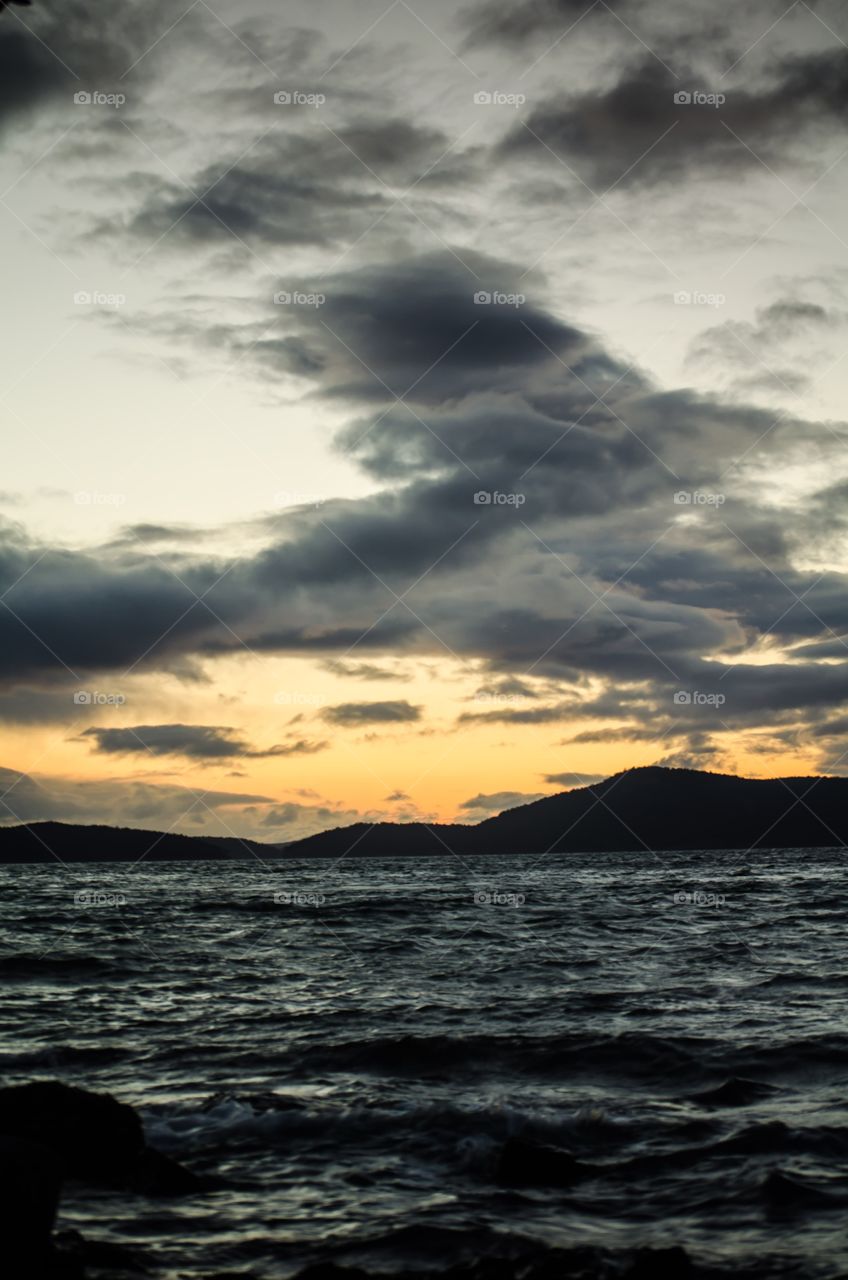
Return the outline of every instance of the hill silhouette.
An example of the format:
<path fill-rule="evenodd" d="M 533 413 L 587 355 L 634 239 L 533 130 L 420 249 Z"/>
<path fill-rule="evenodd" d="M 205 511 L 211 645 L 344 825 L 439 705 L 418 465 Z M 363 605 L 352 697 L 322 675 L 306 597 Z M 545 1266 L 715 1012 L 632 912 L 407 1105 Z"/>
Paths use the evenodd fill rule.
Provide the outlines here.
<path fill-rule="evenodd" d="M 142 859 L 146 861 L 215 860 L 252 857 L 256 852 L 266 857 L 278 853 L 277 848 L 235 838 L 202 837 L 102 825 L 78 825 L 47 821 L 0 828 L 0 863 L 71 863 L 109 861 L 131 863 Z"/>
<path fill-rule="evenodd" d="M 743 849 L 762 847 L 830 847 L 844 845 L 848 839 L 848 778 L 810 777 L 759 780 L 699 771 L 652 766 L 624 771 L 600 783 L 551 796 L 509 810 L 474 825 L 404 824 L 356 824 L 303 839 L 286 846 L 288 856 L 422 856 L 451 852 L 459 854 L 626 851 L 644 849 L 662 850 Z"/>
<path fill-rule="evenodd" d="M 808 777 L 756 780 L 729 775 L 653 766 L 624 771 L 601 782 L 522 805 L 475 824 L 361 823 L 333 829 L 280 846 L 248 840 L 47 822 L 0 828 L 0 862 L 61 862 L 209 860 L 292 857 L 380 857 L 565 852 L 836 847 L 848 844 L 848 777 Z"/>

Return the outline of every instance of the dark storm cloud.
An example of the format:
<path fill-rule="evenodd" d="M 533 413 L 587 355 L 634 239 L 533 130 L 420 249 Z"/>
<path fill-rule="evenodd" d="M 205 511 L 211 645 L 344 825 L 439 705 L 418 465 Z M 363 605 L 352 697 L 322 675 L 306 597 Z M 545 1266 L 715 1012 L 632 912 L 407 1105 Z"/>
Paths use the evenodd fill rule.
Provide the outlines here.
<path fill-rule="evenodd" d="M 309 379 L 322 395 L 373 405 L 402 396 L 408 403 L 429 405 L 484 392 L 494 395 L 512 388 L 525 396 L 538 372 L 537 413 L 555 409 L 566 376 L 575 402 L 582 395 L 589 410 L 595 397 L 620 378 L 620 388 L 639 386 L 639 379 L 604 352 L 595 339 L 534 303 L 520 267 L 469 251 L 458 257 L 447 250 L 320 277 L 320 288 L 314 279 L 280 278 L 270 287 L 261 319 L 247 324 L 220 322 L 204 329 L 191 317 L 182 335 L 177 324 L 164 330 L 155 319 L 147 318 L 150 331 L 175 341 L 187 339 L 218 350 L 227 342 L 234 357 L 248 358 L 273 381 L 290 372 Z M 321 306 L 272 306 L 273 293 L 316 295 L 324 299 Z"/>
<path fill-rule="evenodd" d="M 0 576 L 6 595 L 0 610 L 3 673 L 56 673 L 64 668 L 71 682 L 84 670 L 114 670 L 132 665 L 142 654 L 147 644 L 157 648 L 161 660 L 168 653 L 186 652 L 189 634 L 198 644 L 209 631 L 210 614 L 192 609 L 198 597 L 150 559 L 142 568 L 122 570 L 120 562 L 65 550 L 24 549 L 14 542 L 0 545 Z M 214 580 L 212 567 L 198 570 L 209 586 Z M 36 575 L 33 580 L 33 567 L 39 556 Z"/>
<path fill-rule="evenodd" d="M 518 266 L 466 251 L 459 258 L 443 251 L 391 264 L 380 264 L 326 277 L 321 281 L 322 307 L 298 309 L 289 322 L 297 327 L 296 346 L 247 331 L 242 341 L 268 371 L 310 373 L 324 395 L 377 403 L 399 397 L 410 403 L 430 406 L 475 393 L 497 393 L 513 388 L 519 378 L 522 390 L 532 388 L 533 375 L 549 370 L 539 387 L 539 411 L 544 411 L 546 389 L 554 399 L 567 372 L 570 376 L 572 394 L 583 394 L 591 405 L 591 391 L 578 392 L 578 377 L 601 389 L 626 372 L 590 336 L 532 303 L 529 283 Z M 624 385 L 637 385 L 634 374 Z M 551 386 L 551 371 L 558 375 Z"/>
<path fill-rule="evenodd" d="M 90 727 L 80 735 L 81 739 L 91 739 L 100 754 L 146 754 L 154 756 L 179 756 L 195 760 L 207 761 L 234 757 L 257 759 L 315 753 L 327 747 L 327 742 L 309 742 L 302 739 L 260 750 L 252 747 L 233 729 L 227 727 L 203 725 L 165 724 L 112 728 Z"/>
<path fill-rule="evenodd" d="M 623 72 L 613 87 L 557 96 L 535 108 L 524 123 L 516 123 L 499 146 L 501 158 L 530 156 L 548 168 L 556 163 L 551 152 L 565 160 L 591 187 L 644 186 L 675 181 L 694 172 L 725 173 L 777 165 L 789 157 L 809 155 L 808 139 L 817 131 L 838 127 L 848 112 L 848 50 L 843 47 L 783 60 L 763 85 L 751 89 L 722 80 L 714 85 L 682 68 L 672 71 L 652 56 Z M 723 93 L 727 101 L 720 105 L 676 100 L 676 96 Z"/>
<path fill-rule="evenodd" d="M 116 9 L 96 0 L 41 0 L 22 14 L 10 9 L 0 15 L 0 125 L 7 117 L 27 115 L 40 105 L 58 101 L 71 109 L 74 91 L 128 92 L 121 79 L 154 42 L 158 34 L 174 21 L 164 0 L 153 0 L 141 5 L 123 5 L 117 22 Z"/>
<path fill-rule="evenodd" d="M 6 17 L 0 30 L 0 118 L 28 110 L 43 100 L 59 94 L 64 89 L 71 91 L 74 79 L 48 49 L 41 45 L 22 27 L 17 27 Z"/>
<path fill-rule="evenodd" d="M 347 703 L 327 708 L 322 714 L 322 718 L 328 723 L 338 726 L 349 727 L 377 724 L 396 724 L 416 722 L 421 719 L 421 708 L 403 700 L 364 703 Z"/>
<path fill-rule="evenodd" d="M 744 648 L 748 637 L 767 627 L 771 639 L 791 645 L 815 638 L 824 643 L 834 642 L 848 630 L 848 602 L 845 598 L 845 575 L 831 570 L 810 575 L 795 568 L 791 562 L 795 547 L 793 523 L 779 512 L 758 528 L 753 520 L 747 527 L 735 518 L 731 529 L 717 523 L 710 531 L 710 545 L 699 545 L 697 532 L 680 540 L 677 546 L 662 544 L 651 558 L 651 566 L 637 565 L 630 576 L 634 586 L 665 598 L 672 594 L 680 603 L 704 610 L 719 607 L 740 620 L 739 645 Z M 733 533 L 742 527 L 745 546 Z"/>
<path fill-rule="evenodd" d="M 848 737 L 848 714 L 826 721 L 813 727 L 812 732 L 814 736 L 829 738 L 843 738 Z"/>
<path fill-rule="evenodd" d="M 355 214 L 362 213 L 367 221 L 377 216 L 386 201 L 377 193 L 333 190 L 330 185 L 294 179 L 285 173 L 269 173 L 261 168 L 251 171 L 242 165 L 221 176 L 216 167 L 198 176 L 190 191 L 174 185 L 163 187 L 132 220 L 127 230 L 150 243 L 166 236 L 178 247 L 188 241 L 210 244 L 218 242 L 234 244 L 234 236 L 241 240 L 282 245 L 327 245 L 339 239 L 350 227 Z"/>
<path fill-rule="evenodd" d="M 803 714 L 814 722 L 848 701 L 848 675 L 844 668 L 813 663 L 789 663 L 724 665 L 703 660 L 694 648 L 676 658 L 663 649 L 663 657 L 676 662 L 679 670 L 674 678 L 657 663 L 643 662 L 640 677 L 633 674 L 639 663 L 638 654 L 620 652 L 616 663 L 608 652 L 594 670 L 615 682 L 615 666 L 621 678 L 640 679 L 633 689 L 614 687 L 611 695 L 567 699 L 560 704 L 527 710 L 504 706 L 478 714 L 463 713 L 458 722 L 520 725 L 622 718 L 632 707 L 632 722 L 582 731 L 568 738 L 569 745 L 596 745 L 624 741 L 639 742 L 667 734 L 671 739 L 728 729 L 739 730 L 761 726 L 765 715 L 770 724 L 791 723 Z"/>
<path fill-rule="evenodd" d="M 542 724 L 581 719 L 673 724 L 675 690 L 723 691 L 726 704 L 684 711 L 682 732 L 751 724 L 764 715 L 819 717 L 848 698 L 840 668 L 816 664 L 813 652 L 767 666 L 724 668 L 704 654 L 740 657 L 764 635 L 785 646 L 828 644 L 848 630 L 848 600 L 843 575 L 830 571 L 815 581 L 795 568 L 793 522 L 767 506 L 768 496 L 728 495 L 722 508 L 682 508 L 673 502 L 677 489 L 722 490 L 734 481 L 734 462 L 767 441 L 769 462 L 795 450 L 839 451 L 830 429 L 680 391 L 661 392 L 606 353 L 597 340 L 528 298 L 517 307 L 473 303 L 476 289 L 515 286 L 517 267 L 475 257 L 479 280 L 447 252 L 394 266 L 355 270 L 327 281 L 327 306 L 292 318 L 293 336 L 313 353 L 317 392 L 348 399 L 359 419 L 339 436 L 339 444 L 382 488 L 368 497 L 294 509 L 279 521 L 271 546 L 238 558 L 186 553 L 176 578 L 159 556 L 114 545 L 95 554 L 30 545 L 17 525 L 0 529 L 0 677 L 9 689 L 66 681 L 68 705 L 82 675 L 107 672 L 120 693 L 122 670 L 178 670 L 221 654 L 289 652 L 343 663 L 338 672 L 374 679 L 386 656 L 437 655 L 478 662 L 474 675 L 499 698 L 538 696 L 531 704 L 465 704 L 459 723 Z M 408 703 L 353 704 L 327 712 L 336 724 L 407 723 L 421 713 Z M 278 347 L 259 352 L 269 376 L 285 367 Z M 230 333 L 236 354 L 256 337 Z M 405 406 L 395 405 L 385 386 L 407 392 Z M 835 494 L 821 499 L 822 510 L 840 504 Z M 490 500 L 496 494 L 521 498 L 521 504 Z"/>
<path fill-rule="evenodd" d="M 267 136 L 244 157 L 223 158 L 193 174 L 185 186 L 152 177 L 146 180 L 144 205 L 125 222 L 124 231 L 148 243 L 163 236 L 184 250 L 186 244 L 233 246 L 235 236 L 256 247 L 328 245 L 366 230 L 381 215 L 393 209 L 395 218 L 404 215 L 404 203 L 396 199 L 415 183 L 418 200 L 434 189 L 443 193 L 470 181 L 472 161 L 468 153 L 460 160 L 449 154 L 452 140 L 444 133 L 397 118 L 327 124 L 312 110 L 306 124 L 296 133 L 283 113 Z M 98 237 L 114 229 L 107 222 L 98 228 Z M 441 216 L 435 207 L 429 217 Z"/>

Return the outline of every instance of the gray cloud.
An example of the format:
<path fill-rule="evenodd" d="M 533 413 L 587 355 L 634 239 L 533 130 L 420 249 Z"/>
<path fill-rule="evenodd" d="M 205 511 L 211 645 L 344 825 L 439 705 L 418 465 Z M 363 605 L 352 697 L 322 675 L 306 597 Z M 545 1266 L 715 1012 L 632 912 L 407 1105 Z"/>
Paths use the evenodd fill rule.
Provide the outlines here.
<path fill-rule="evenodd" d="M 475 819 L 482 815 L 489 816 L 517 806 L 535 801 L 544 797 L 548 793 L 527 793 L 511 791 L 502 791 L 497 793 L 479 794 L 460 803 L 459 808 Z"/>
<path fill-rule="evenodd" d="M 604 780 L 607 775 L 597 774 L 590 774 L 567 772 L 544 775 L 544 781 L 551 785 L 559 786 L 567 790 L 596 784 Z"/>
<path fill-rule="evenodd" d="M 79 780 L 47 775 L 35 776 L 0 767 L 0 825 L 54 821 L 74 823 L 102 823 L 154 830 L 172 830 L 189 834 L 216 836 L 242 835 L 264 842 L 297 839 L 329 827 L 348 825 L 359 820 L 376 821 L 387 815 L 342 808 L 320 801 L 316 803 L 282 802 L 260 794 L 209 790 L 136 779 Z"/>
<path fill-rule="evenodd" d="M 592 188 L 604 189 L 615 184 L 632 187 L 674 182 L 693 172 L 725 173 L 759 168 L 764 163 L 773 167 L 791 155 L 804 156 L 804 148 L 814 131 L 838 125 L 848 106 L 848 51 L 842 48 L 783 59 L 756 88 L 723 81 L 716 87 L 692 72 L 670 70 L 653 56 L 624 71 L 612 87 L 555 97 L 533 109 L 525 123 L 516 123 L 499 146 L 502 158 L 531 156 L 549 168 L 554 162 L 551 150 L 574 168 Z M 681 93 L 723 93 L 727 101 L 719 107 L 674 100 Z"/>
<path fill-rule="evenodd" d="M 223 158 L 193 173 L 184 185 L 157 177 L 146 180 L 144 205 L 126 219 L 121 231 L 148 243 L 165 236 L 175 249 L 184 250 L 186 245 L 239 247 L 234 237 L 255 247 L 331 245 L 365 231 L 381 215 L 390 211 L 412 228 L 416 218 L 394 195 L 415 185 L 415 202 L 422 202 L 431 220 L 442 216 L 430 196 L 468 182 L 473 158 L 449 155 L 451 139 L 447 135 L 400 118 L 366 118 L 327 125 L 311 111 L 299 131 L 274 130 L 245 157 Z M 115 227 L 107 221 L 97 227 L 98 238 L 113 233 Z M 278 291 L 285 291 L 290 281 L 280 281 Z"/>
<path fill-rule="evenodd" d="M 404 700 L 363 703 L 346 703 L 327 708 L 322 714 L 325 721 L 336 726 L 349 727 L 377 724 L 398 724 L 415 722 L 421 719 L 421 708 L 413 705 Z"/>
<path fill-rule="evenodd" d="M 127 91 L 121 79 L 136 60 L 152 45 L 159 31 L 168 25 L 169 10 L 164 0 L 150 0 L 146 3 L 123 6 L 120 23 L 114 20 L 114 13 L 96 0 L 40 0 L 23 16 L 10 9 L 0 20 L 0 121 L 30 115 L 36 108 L 62 102 L 66 109 L 73 109 L 73 93 L 81 89 L 106 92 Z M 132 84 L 137 91 L 144 78 L 140 72 Z M 154 55 L 145 71 L 156 62 Z"/>
<path fill-rule="evenodd" d="M 785 297 L 758 309 L 752 322 L 730 321 L 702 330 L 691 346 L 686 359 L 691 365 L 708 368 L 714 377 L 721 378 L 735 391 L 748 394 L 761 390 L 799 394 L 811 384 L 816 369 L 825 359 L 831 364 L 834 355 L 828 354 L 829 340 L 837 337 L 848 322 L 848 311 L 799 298 Z"/>
<path fill-rule="evenodd" d="M 267 805 L 273 803 L 270 798 L 258 794 L 212 791 L 123 779 L 84 780 L 28 775 L 12 769 L 0 768 L 0 823 L 8 824 L 53 820 L 81 823 L 89 822 L 116 821 L 125 826 L 170 829 L 172 824 L 182 828 L 203 827 L 211 834 L 230 834 L 227 811 L 258 804 Z"/>
<path fill-rule="evenodd" d="M 465 19 L 467 29 L 466 48 L 473 48 L 480 44 L 504 44 L 509 50 L 540 38 L 560 37 L 580 20 L 590 15 L 595 18 L 604 16 L 604 11 L 597 13 L 599 6 L 591 0 L 526 0 L 520 7 L 505 0 L 489 0 L 489 2 L 469 8 Z M 610 9 L 625 9 L 631 0 L 607 0 Z"/>
<path fill-rule="evenodd" d="M 329 659 L 324 664 L 325 668 L 333 674 L 350 679 L 358 679 L 366 681 L 408 681 L 412 677 L 407 673 L 399 672 L 387 667 L 365 662 L 352 662 L 339 659 Z"/>
<path fill-rule="evenodd" d="M 672 499 L 677 489 L 725 489 L 741 456 L 776 459 L 807 448 L 839 455 L 835 429 L 679 391 L 662 392 L 605 352 L 597 340 L 532 301 L 521 307 L 474 306 L 475 279 L 446 252 L 392 267 L 371 265 L 328 281 L 325 327 L 313 315 L 295 317 L 295 337 L 313 355 L 315 389 L 334 401 L 343 396 L 359 416 L 337 442 L 379 487 L 368 497 L 294 509 L 263 550 L 236 558 L 202 553 L 202 541 L 179 560 L 179 579 L 143 547 L 110 546 L 90 552 L 29 544 L 19 525 L 0 528 L 0 679 L 16 714 L 27 719 L 27 691 L 73 690 L 88 673 L 107 673 L 119 692 L 123 671 L 196 673 L 215 656 L 250 650 L 320 656 L 341 674 L 373 679 L 390 658 L 437 654 L 477 662 L 483 688 L 505 702 L 462 708 L 458 723 L 537 724 L 611 720 L 663 730 L 682 714 L 681 734 L 751 725 L 764 715 L 819 719 L 848 698 L 841 669 L 817 661 L 848 627 L 844 574 L 829 570 L 814 581 L 794 565 L 802 530 L 751 492 L 726 493 L 722 509 L 680 509 Z M 421 713 L 409 704 L 389 702 L 330 709 L 338 724 L 409 723 Z M 704 655 L 721 653 L 737 660 L 762 636 L 793 653 L 766 666 L 726 666 Z M 726 695 L 720 713 L 701 706 L 675 713 L 672 696 L 680 688 Z M 483 281 L 514 284 L 518 268 L 477 257 Z M 287 353 L 258 346 L 258 357 L 266 371 L 287 369 Z M 479 490 L 520 495 L 523 504 L 474 503 Z M 842 501 L 836 491 L 820 498 L 821 526 Z M 407 409 L 394 405 L 385 385 L 408 390 Z M 248 336 L 229 330 L 234 354 L 247 351 Z M 367 373 L 348 347 L 375 370 Z"/>
<path fill-rule="evenodd" d="M 301 309 L 297 317 L 299 332 L 296 358 L 291 344 L 281 346 L 273 339 L 256 344 L 256 358 L 295 372 L 311 371 L 326 396 L 390 403 L 395 396 L 430 406 L 480 390 L 483 376 L 492 391 L 509 387 L 519 369 L 528 374 L 559 356 L 585 374 L 609 375 L 615 365 L 588 336 L 531 304 L 520 308 L 506 303 L 482 305 L 474 300 L 479 293 L 518 295 L 528 287 L 517 266 L 467 252 L 458 260 L 440 251 L 399 263 L 381 264 L 323 278 L 321 289 L 327 300 L 320 309 Z"/>
<path fill-rule="evenodd" d="M 206 761 L 231 758 L 258 759 L 315 753 L 326 748 L 328 743 L 298 739 L 261 750 L 251 747 L 234 729 L 218 726 L 174 724 L 161 724 L 113 728 L 91 727 L 82 732 L 81 739 L 90 739 L 100 754 L 138 754 L 156 756 L 179 756 L 195 760 Z"/>

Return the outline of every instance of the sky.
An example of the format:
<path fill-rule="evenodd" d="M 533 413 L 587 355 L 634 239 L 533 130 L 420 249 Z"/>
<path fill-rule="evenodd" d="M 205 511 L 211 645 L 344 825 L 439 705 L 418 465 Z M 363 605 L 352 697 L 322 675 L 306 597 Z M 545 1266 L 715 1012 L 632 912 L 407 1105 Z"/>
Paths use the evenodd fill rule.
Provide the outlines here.
<path fill-rule="evenodd" d="M 848 14 L 840 0 L 701 4 L 635 0 L 477 0 L 464 6 L 442 0 L 194 0 L 193 4 L 36 0 L 0 11 L 0 195 L 5 319 L 0 361 L 0 824 L 58 819 L 282 841 L 360 820 L 468 821 L 632 767 L 657 763 L 765 777 L 848 772 L 848 463 L 845 409 L 848 386 Z"/>

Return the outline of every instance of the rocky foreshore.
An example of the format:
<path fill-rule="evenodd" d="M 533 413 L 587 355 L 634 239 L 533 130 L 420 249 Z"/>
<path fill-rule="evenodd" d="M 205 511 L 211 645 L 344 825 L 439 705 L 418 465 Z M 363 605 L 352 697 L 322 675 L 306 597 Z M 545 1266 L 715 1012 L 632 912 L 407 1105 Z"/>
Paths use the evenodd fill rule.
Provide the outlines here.
<path fill-rule="evenodd" d="M 13 1280 L 82 1280 L 89 1266 L 135 1271 L 144 1270 L 132 1253 L 111 1245 L 86 1242 L 77 1232 L 53 1233 L 62 1187 L 68 1182 L 135 1192 L 143 1196 L 187 1195 L 201 1190 L 202 1182 L 175 1160 L 147 1145 L 138 1112 L 108 1095 L 94 1093 L 57 1082 L 37 1082 L 0 1089 L 0 1215 L 6 1276 Z"/>
<path fill-rule="evenodd" d="M 56 1082 L 37 1082 L 0 1089 L 0 1225 L 2 1229 L 3 1274 L 10 1280 L 131 1280 L 132 1276 L 157 1274 L 154 1261 L 143 1251 L 116 1243 L 90 1240 L 75 1230 L 56 1230 L 56 1218 L 63 1186 L 104 1188 L 145 1197 L 183 1197 L 201 1194 L 211 1186 L 177 1161 L 147 1144 L 138 1112 L 112 1097 Z M 445 1258 L 439 1269 L 384 1257 L 373 1270 L 355 1246 L 329 1246 L 308 1266 L 289 1254 L 286 1272 L 299 1280 L 431 1280 L 437 1274 L 449 1280 L 731 1280 L 776 1280 L 779 1274 L 800 1280 L 798 1272 L 776 1269 L 768 1260 L 742 1267 L 723 1262 L 712 1266 L 693 1260 L 684 1248 L 673 1244 L 614 1250 L 587 1245 L 571 1248 L 534 1246 L 515 1237 L 505 1237 L 497 1253 L 491 1252 L 491 1243 L 476 1256 Z M 506 1195 L 541 1188 L 557 1188 L 565 1196 L 575 1184 L 603 1171 L 562 1149 L 514 1137 L 504 1143 L 493 1171 L 494 1181 Z M 766 1194 L 772 1212 L 790 1212 L 797 1207 L 798 1189 L 786 1178 L 777 1189 L 771 1181 Z M 209 1270 L 203 1280 L 267 1280 L 265 1274 L 250 1270 Z"/>

